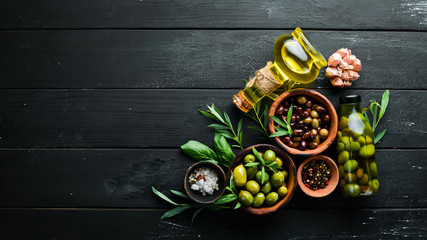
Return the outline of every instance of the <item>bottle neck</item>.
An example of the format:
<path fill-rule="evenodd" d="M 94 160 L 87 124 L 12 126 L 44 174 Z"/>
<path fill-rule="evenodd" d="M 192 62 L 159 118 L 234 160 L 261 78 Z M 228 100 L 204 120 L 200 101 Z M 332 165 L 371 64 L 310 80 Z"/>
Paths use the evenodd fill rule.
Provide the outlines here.
<path fill-rule="evenodd" d="M 341 104 L 341 115 L 349 115 L 354 112 L 356 112 L 361 113 L 360 102 L 356 103 L 353 103 Z"/>

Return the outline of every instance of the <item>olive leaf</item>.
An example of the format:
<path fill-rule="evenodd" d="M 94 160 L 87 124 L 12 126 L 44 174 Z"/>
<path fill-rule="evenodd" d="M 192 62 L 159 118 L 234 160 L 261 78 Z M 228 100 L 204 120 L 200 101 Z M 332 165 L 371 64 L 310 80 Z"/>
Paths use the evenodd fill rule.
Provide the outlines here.
<path fill-rule="evenodd" d="M 267 130 L 268 118 L 268 114 L 271 104 L 266 104 L 264 105 L 264 109 L 261 114 L 261 111 L 262 105 L 260 100 L 259 102 L 255 104 L 251 113 L 243 113 L 243 115 L 251 119 L 259 125 L 259 127 L 257 126 L 248 126 L 248 128 L 262 133 L 267 136 L 269 136 L 269 134 Z"/>
<path fill-rule="evenodd" d="M 373 119 L 371 124 L 373 132 L 375 132 L 380 121 L 384 115 L 386 111 L 389 101 L 389 90 L 386 90 L 383 94 L 382 96 L 381 103 L 376 102 L 376 100 L 372 100 L 369 102 L 371 102 L 369 106 L 365 108 L 362 109 L 362 112 L 365 118 L 369 123 L 370 121 L 368 114 L 367 113 L 369 108 L 369 112 L 370 110 Z M 383 137 L 385 135 L 386 129 L 385 129 L 376 135 L 374 134 L 375 138 L 374 139 L 374 144 L 378 143 Z M 378 112 L 379 109 L 379 114 Z"/>
<path fill-rule="evenodd" d="M 221 198 L 211 204 L 215 205 L 219 205 L 229 203 L 236 200 L 237 198 L 237 196 L 233 194 L 228 194 L 221 197 Z"/>
<path fill-rule="evenodd" d="M 166 201 L 174 205 L 180 205 L 176 203 L 170 199 L 162 193 L 157 190 L 153 187 L 152 188 L 153 193 L 160 197 Z"/>
<path fill-rule="evenodd" d="M 199 110 L 200 113 L 205 116 L 209 118 L 217 121 L 221 123 L 222 124 L 212 124 L 208 125 L 208 127 L 213 128 L 220 134 L 226 138 L 235 141 L 238 145 L 239 148 L 243 149 L 242 140 L 242 134 L 243 136 L 242 128 L 243 118 L 241 118 L 238 124 L 236 132 L 235 132 L 231 121 L 229 116 L 226 112 L 222 113 L 212 104 L 211 106 L 207 105 L 208 110 L 206 111 Z"/>
<path fill-rule="evenodd" d="M 189 200 L 191 199 L 185 194 L 179 191 L 175 190 L 172 190 L 171 188 L 170 192 L 176 195 L 186 199 Z"/>
<path fill-rule="evenodd" d="M 193 213 L 191 221 L 191 226 L 193 226 L 193 223 L 196 216 L 203 210 L 208 206 L 204 206 L 200 208 Z"/>
<path fill-rule="evenodd" d="M 278 118 L 277 117 L 272 115 L 270 116 L 273 121 L 279 125 L 274 127 L 276 131 L 276 132 L 270 135 L 269 137 L 279 137 L 288 135 L 289 137 L 293 133 L 292 129 L 290 125 L 292 114 L 293 105 L 291 104 L 288 111 L 287 116 L 286 118 L 283 118 L 283 121 Z M 278 126 L 280 126 L 286 129 L 283 129 Z"/>
<path fill-rule="evenodd" d="M 181 206 L 174 208 L 168 211 L 160 217 L 162 218 L 160 219 L 168 218 L 172 217 L 180 213 L 193 207 L 192 205 L 181 205 Z"/>

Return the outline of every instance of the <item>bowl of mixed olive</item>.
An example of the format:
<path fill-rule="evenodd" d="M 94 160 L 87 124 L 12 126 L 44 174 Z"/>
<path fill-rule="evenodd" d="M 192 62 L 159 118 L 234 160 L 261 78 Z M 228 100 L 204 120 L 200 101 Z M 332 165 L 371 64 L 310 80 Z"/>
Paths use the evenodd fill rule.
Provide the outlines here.
<path fill-rule="evenodd" d="M 267 144 L 259 144 L 247 148 L 240 152 L 235 158 L 230 165 L 227 176 L 227 182 L 229 182 L 234 193 L 238 196 L 238 200 L 242 206 L 241 209 L 249 213 L 259 215 L 268 214 L 276 211 L 281 208 L 289 202 L 293 196 L 297 184 L 296 175 L 296 167 L 290 156 L 275 146 Z"/>
<path fill-rule="evenodd" d="M 270 109 L 268 127 L 270 133 L 275 134 L 274 141 L 283 149 L 292 154 L 305 157 L 319 154 L 328 148 L 333 142 L 337 133 L 337 128 L 338 118 L 335 109 L 330 101 L 323 95 L 313 90 L 305 89 L 296 89 L 284 93 L 277 98 L 273 103 Z"/>

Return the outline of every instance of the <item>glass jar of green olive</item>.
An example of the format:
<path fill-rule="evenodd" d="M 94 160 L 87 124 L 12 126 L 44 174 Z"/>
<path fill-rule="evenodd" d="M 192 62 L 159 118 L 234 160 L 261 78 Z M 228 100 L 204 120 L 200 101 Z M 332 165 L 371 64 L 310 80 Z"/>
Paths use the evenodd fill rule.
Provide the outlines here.
<path fill-rule="evenodd" d="M 362 113 L 360 106 L 361 98 L 358 94 L 340 97 L 341 113 L 341 117 L 338 125 L 337 142 L 338 161 L 340 176 L 340 187 L 342 195 L 347 197 L 366 196 L 375 194 L 378 190 L 379 185 L 378 178 L 375 151 L 374 141 L 372 128 Z"/>

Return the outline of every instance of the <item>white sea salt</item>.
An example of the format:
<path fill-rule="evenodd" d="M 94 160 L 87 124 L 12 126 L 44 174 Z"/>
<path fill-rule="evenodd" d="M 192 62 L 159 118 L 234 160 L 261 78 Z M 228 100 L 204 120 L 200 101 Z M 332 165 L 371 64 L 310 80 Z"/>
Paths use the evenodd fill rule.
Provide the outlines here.
<path fill-rule="evenodd" d="M 219 187 L 218 182 L 218 177 L 216 172 L 210 168 L 202 167 L 203 168 L 196 169 L 189 177 L 189 182 L 192 190 L 197 191 L 198 191 L 203 195 L 201 196 L 211 195 L 213 194 L 216 189 L 217 191 Z"/>

